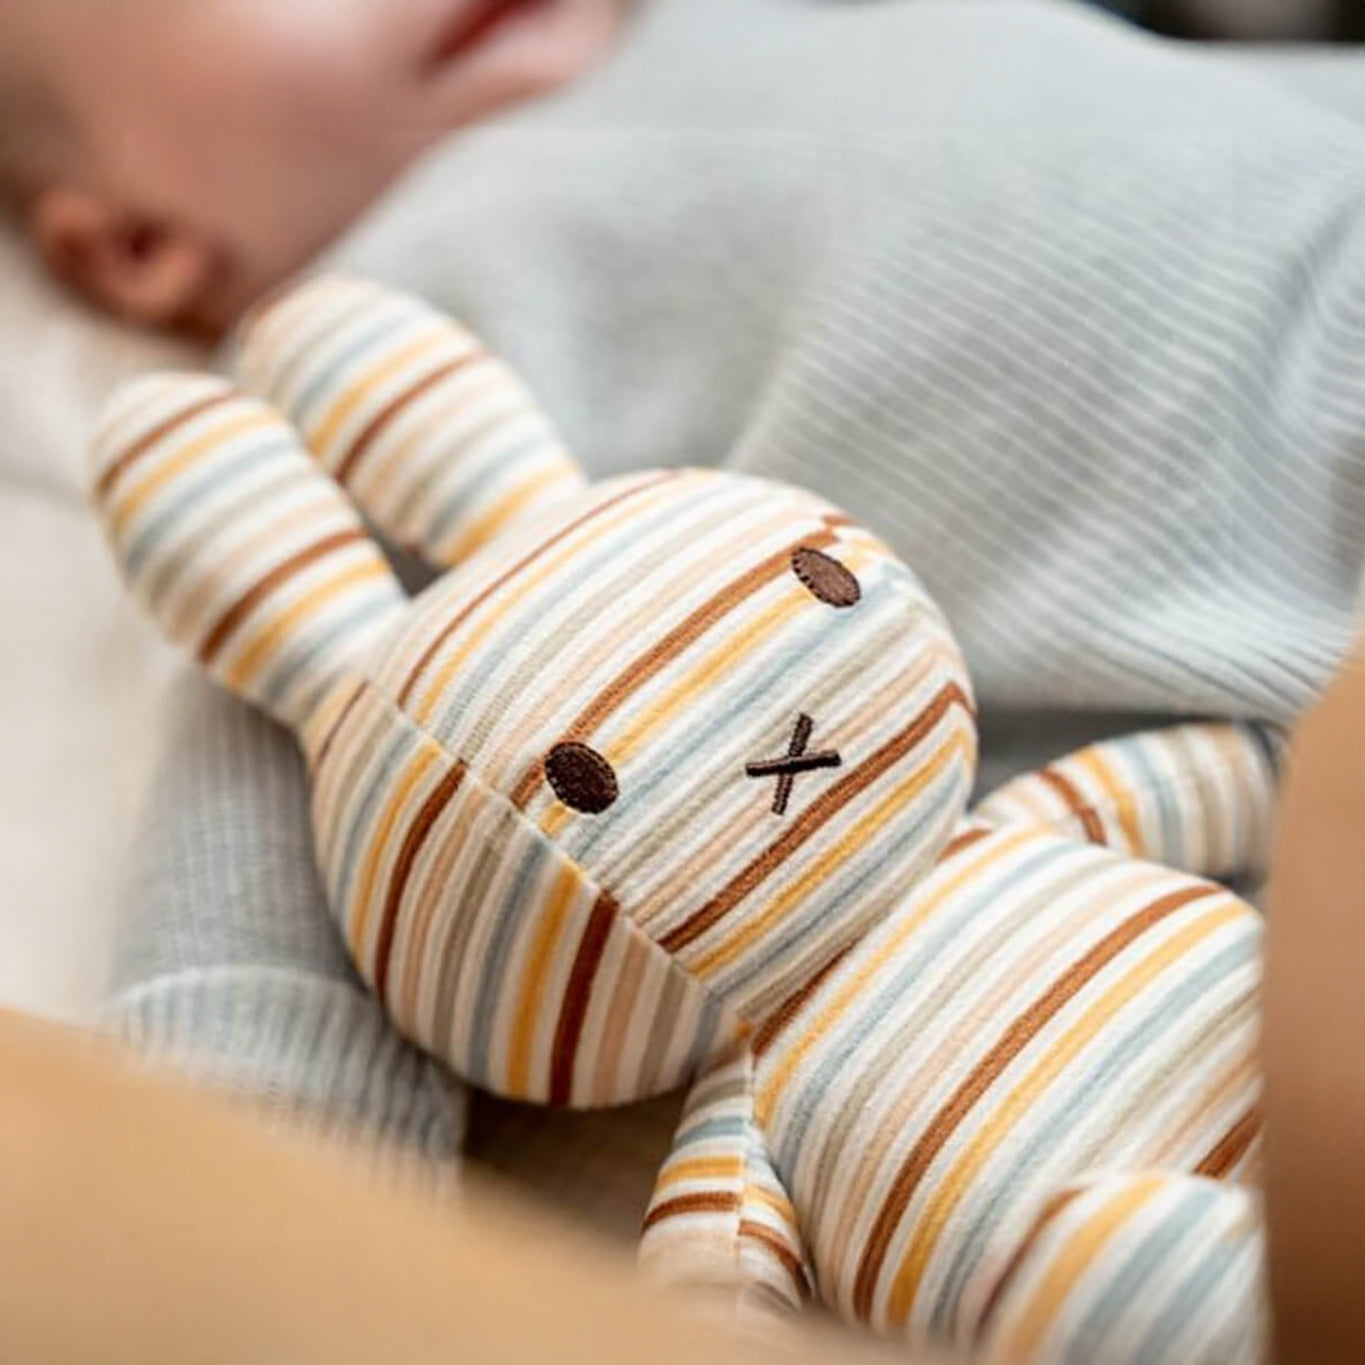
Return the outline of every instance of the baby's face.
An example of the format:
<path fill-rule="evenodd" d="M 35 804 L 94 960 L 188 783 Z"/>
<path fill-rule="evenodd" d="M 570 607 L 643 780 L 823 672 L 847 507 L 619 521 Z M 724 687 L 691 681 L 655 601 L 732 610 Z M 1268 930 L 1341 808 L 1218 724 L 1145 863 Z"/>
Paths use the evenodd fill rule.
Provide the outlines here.
<path fill-rule="evenodd" d="M 262 287 L 296 267 L 349 223 L 411 160 L 444 134 L 577 77 L 608 51 L 630 0 L 30 0 L 26 5 L 3 0 L 0 37 L 56 96 L 72 125 L 78 162 L 72 169 L 93 190 L 170 221 L 187 223 L 223 242 Z"/>

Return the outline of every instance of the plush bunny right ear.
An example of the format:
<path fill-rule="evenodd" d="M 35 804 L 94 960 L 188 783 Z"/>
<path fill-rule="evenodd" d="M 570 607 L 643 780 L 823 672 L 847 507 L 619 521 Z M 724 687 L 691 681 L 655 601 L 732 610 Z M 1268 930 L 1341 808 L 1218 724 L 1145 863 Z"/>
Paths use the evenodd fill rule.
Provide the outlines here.
<path fill-rule="evenodd" d="M 93 449 L 93 500 L 130 591 L 172 640 L 192 651 L 203 667 L 226 686 L 298 731 L 340 673 L 369 647 L 377 632 L 395 620 L 406 600 L 389 566 L 343 493 L 312 461 L 283 417 L 262 402 L 243 396 L 224 380 L 207 376 L 158 375 L 136 381 L 116 393 L 100 422 Z"/>
<path fill-rule="evenodd" d="M 585 484 L 579 467 L 564 448 L 543 411 L 519 379 L 468 330 L 419 298 L 371 282 L 343 277 L 319 277 L 290 288 L 254 311 L 241 330 L 238 369 L 244 387 L 275 405 L 296 426 L 315 458 L 348 490 L 383 534 L 441 567 L 453 567 L 512 523 L 576 495 Z"/>

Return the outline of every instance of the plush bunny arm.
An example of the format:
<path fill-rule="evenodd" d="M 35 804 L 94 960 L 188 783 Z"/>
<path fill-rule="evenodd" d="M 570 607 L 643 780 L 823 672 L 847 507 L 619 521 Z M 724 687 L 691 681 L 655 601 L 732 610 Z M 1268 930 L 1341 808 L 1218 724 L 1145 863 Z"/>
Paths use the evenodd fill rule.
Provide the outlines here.
<path fill-rule="evenodd" d="M 302 433 L 313 454 L 390 540 L 440 566 L 452 566 L 516 519 L 532 514 L 581 489 L 584 479 L 530 394 L 501 362 L 487 352 L 472 334 L 418 299 L 367 282 L 329 277 L 309 281 L 270 302 L 248 320 L 241 337 L 238 368 L 243 385 L 283 411 Z"/>
<path fill-rule="evenodd" d="M 723 1294 L 736 1312 L 798 1310 L 811 1293 L 812 1279 L 791 1205 L 768 1154 L 766 1142 L 753 1116 L 752 1057 L 747 1047 L 724 1058 L 700 1076 L 689 1097 L 671 1154 L 660 1172 L 646 1219 L 640 1259 L 647 1277 L 655 1283 Z"/>
<path fill-rule="evenodd" d="M 1013 1365 L 1027 1361 L 1090 1361 L 1116 1365 L 1178 1360 L 1183 1365 L 1262 1365 L 1268 1338 L 1264 1309 L 1264 1242 L 1257 1198 L 1245 1187 L 1196 1175 L 1159 1171 L 1106 1172 L 1064 1187 L 1044 1202 L 1001 1265 L 987 1293 L 975 1302 L 963 1334 L 972 1358 L 986 1365 Z"/>
<path fill-rule="evenodd" d="M 93 499 L 129 589 L 171 639 L 194 653 L 202 667 L 227 687 L 299 730 L 338 676 L 400 612 L 406 600 L 386 561 L 338 486 L 321 474 L 278 413 L 210 376 L 160 375 L 136 381 L 114 395 L 99 426 L 93 448 Z"/>
<path fill-rule="evenodd" d="M 995 791 L 977 807 L 975 815 L 996 826 L 1020 822 L 1040 825 L 1201 876 L 1222 877 L 1263 874 L 1268 856 L 1282 740 L 1269 726 L 1240 723 L 1190 724 L 1141 733 L 1084 748 L 1040 771 L 1017 778 Z"/>

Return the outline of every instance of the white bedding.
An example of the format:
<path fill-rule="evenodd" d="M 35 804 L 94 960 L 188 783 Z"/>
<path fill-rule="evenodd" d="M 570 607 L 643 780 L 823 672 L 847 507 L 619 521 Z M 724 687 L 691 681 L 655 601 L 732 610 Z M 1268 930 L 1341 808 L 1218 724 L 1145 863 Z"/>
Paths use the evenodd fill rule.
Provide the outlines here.
<path fill-rule="evenodd" d="M 155 747 L 154 707 L 171 660 L 151 632 L 128 607 L 84 498 L 83 449 L 93 410 L 117 377 L 185 358 L 173 349 L 96 322 L 38 278 L 26 255 L 8 237 L 0 242 L 0 755 L 0 1002 L 71 1020 L 86 1019 L 100 997 L 108 956 L 115 888 Z"/>

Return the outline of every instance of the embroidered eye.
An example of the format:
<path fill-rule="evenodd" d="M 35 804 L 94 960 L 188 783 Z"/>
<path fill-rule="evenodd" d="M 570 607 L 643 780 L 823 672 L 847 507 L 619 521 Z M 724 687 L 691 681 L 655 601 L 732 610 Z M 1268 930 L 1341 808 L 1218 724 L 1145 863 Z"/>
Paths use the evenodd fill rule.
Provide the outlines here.
<path fill-rule="evenodd" d="M 561 802 L 573 809 L 585 814 L 599 814 L 614 804 L 619 797 L 619 787 L 613 767 L 604 757 L 588 746 L 577 742 L 564 742 L 553 747 L 545 761 L 545 772 L 550 785 Z"/>
<path fill-rule="evenodd" d="M 818 600 L 838 609 L 850 608 L 861 600 L 861 587 L 855 575 L 841 563 L 816 548 L 802 547 L 792 554 L 792 569 L 803 584 Z"/>

